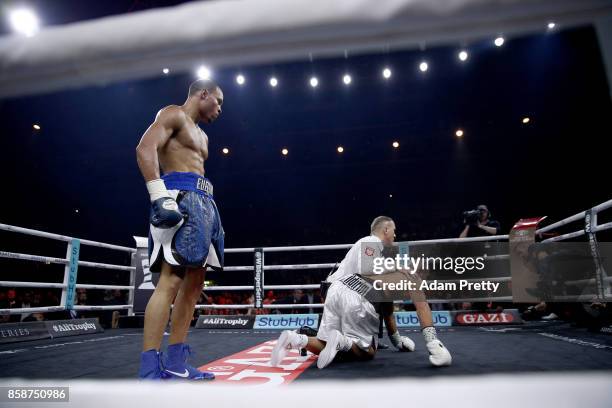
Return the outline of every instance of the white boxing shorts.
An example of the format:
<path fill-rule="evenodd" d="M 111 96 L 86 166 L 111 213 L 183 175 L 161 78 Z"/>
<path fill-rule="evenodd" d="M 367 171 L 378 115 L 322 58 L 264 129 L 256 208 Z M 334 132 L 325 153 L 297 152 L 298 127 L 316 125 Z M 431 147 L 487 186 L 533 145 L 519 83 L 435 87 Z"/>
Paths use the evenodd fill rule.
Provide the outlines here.
<path fill-rule="evenodd" d="M 350 339 L 360 348 L 367 351 L 372 344 L 376 347 L 377 338 L 379 327 L 379 316 L 372 304 L 361 295 L 348 287 L 340 281 L 334 281 L 329 288 L 325 300 L 323 313 L 317 336 L 318 340 L 327 341 L 333 330 L 337 330 Z"/>

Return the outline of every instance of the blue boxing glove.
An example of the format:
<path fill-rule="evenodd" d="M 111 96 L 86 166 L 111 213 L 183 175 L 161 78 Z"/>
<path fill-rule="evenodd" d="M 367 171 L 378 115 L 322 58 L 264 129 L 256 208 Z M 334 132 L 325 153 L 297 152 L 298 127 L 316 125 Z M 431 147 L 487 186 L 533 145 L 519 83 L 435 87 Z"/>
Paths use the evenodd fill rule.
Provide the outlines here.
<path fill-rule="evenodd" d="M 166 188 L 162 179 L 157 179 L 147 182 L 147 188 L 150 194 L 152 207 L 150 221 L 151 225 L 158 228 L 167 229 L 176 227 L 183 223 L 184 219 L 183 214 L 179 211 L 177 202 L 171 197 Z"/>

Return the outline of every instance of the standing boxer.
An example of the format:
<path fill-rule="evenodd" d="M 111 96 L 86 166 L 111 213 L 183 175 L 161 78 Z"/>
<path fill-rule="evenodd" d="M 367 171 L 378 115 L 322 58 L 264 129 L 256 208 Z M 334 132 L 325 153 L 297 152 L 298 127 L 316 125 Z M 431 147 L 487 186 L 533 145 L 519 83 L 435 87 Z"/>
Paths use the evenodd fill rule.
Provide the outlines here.
<path fill-rule="evenodd" d="M 198 80 L 190 85 L 188 97 L 184 104 L 167 106 L 158 113 L 154 122 L 145 132 L 136 150 L 138 165 L 146 183 L 151 203 L 149 245 L 150 271 L 162 273 L 145 310 L 144 337 L 139 377 L 148 379 L 177 378 L 200 380 L 214 380 L 214 374 L 200 371 L 188 364 L 187 359 L 191 351 L 185 341 L 196 303 L 202 290 L 206 267 L 223 268 L 224 233 L 217 208 L 213 198 L 213 186 L 205 177 L 204 162 L 209 157 L 208 137 L 197 124 L 201 122 L 211 123 L 219 117 L 223 100 L 223 92 L 217 84 L 210 80 Z M 172 303 L 171 330 L 166 357 L 162 362 L 160 350 L 163 334 L 170 315 L 170 307 Z M 160 168 L 164 174 L 160 178 Z"/>

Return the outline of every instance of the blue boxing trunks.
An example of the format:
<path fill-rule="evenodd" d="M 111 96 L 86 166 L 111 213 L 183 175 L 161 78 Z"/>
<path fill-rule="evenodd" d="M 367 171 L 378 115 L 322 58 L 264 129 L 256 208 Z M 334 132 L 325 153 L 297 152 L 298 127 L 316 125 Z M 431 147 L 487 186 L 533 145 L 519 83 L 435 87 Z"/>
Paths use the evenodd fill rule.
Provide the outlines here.
<path fill-rule="evenodd" d="M 150 226 L 149 241 L 148 247 L 151 272 L 161 272 L 162 259 L 172 266 L 195 267 L 204 267 L 209 266 L 215 269 L 222 270 L 223 266 L 224 244 L 224 234 L 218 210 L 213 198 L 213 188 L 211 183 L 205 178 L 197 174 L 188 172 L 173 172 L 162 176 L 167 189 L 171 196 L 176 200 L 179 210 L 185 218 L 183 223 L 174 228 L 164 229 Z"/>

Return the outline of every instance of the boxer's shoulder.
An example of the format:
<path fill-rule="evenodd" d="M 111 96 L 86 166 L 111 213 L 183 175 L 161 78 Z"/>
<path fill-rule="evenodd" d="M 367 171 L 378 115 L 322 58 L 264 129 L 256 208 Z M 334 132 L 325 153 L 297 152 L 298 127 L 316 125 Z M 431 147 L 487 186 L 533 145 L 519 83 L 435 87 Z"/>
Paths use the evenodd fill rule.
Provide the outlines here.
<path fill-rule="evenodd" d="M 382 242 L 381 239 L 373 235 L 369 235 L 369 236 L 364 237 L 359 240 L 354 245 L 371 243 L 374 244 L 380 243 Z"/>
<path fill-rule="evenodd" d="M 171 126 L 172 128 L 177 129 L 184 127 L 187 123 L 187 116 L 183 109 L 179 106 L 175 105 L 168 105 L 159 111 L 156 116 L 156 122 L 160 122 L 167 126 Z"/>

